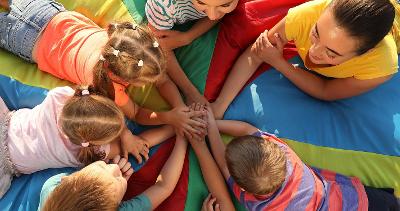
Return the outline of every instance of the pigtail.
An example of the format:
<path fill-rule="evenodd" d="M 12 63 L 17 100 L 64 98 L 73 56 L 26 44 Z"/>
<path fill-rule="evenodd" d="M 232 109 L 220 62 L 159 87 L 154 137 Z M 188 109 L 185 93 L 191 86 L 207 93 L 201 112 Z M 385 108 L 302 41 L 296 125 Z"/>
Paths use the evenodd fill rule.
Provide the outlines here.
<path fill-rule="evenodd" d="M 86 147 L 82 147 L 79 152 L 78 157 L 79 162 L 84 163 L 82 164 L 87 165 L 93 162 L 106 159 L 105 158 L 105 154 L 104 152 L 100 152 L 98 148 L 101 146 L 90 146 Z"/>
<path fill-rule="evenodd" d="M 105 61 L 98 60 L 100 61 L 97 63 L 94 68 L 93 77 L 93 91 L 94 91 L 100 95 L 101 95 L 113 100 L 115 99 L 115 91 L 111 80 L 108 76 L 107 73 L 108 69 L 105 66 Z"/>

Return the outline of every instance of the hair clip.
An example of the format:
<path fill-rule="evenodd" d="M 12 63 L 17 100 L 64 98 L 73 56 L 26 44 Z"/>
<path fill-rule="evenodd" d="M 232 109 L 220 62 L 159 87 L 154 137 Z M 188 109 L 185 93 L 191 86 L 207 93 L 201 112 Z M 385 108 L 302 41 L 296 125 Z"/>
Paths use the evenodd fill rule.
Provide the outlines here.
<path fill-rule="evenodd" d="M 140 67 L 142 67 L 144 64 L 143 60 L 139 60 L 138 65 Z"/>
<path fill-rule="evenodd" d="M 156 48 L 160 47 L 159 46 L 159 43 L 156 41 L 153 42 L 153 47 Z"/>
<path fill-rule="evenodd" d="M 83 90 L 82 91 L 82 96 L 87 95 L 91 94 L 90 93 L 89 90 L 85 89 Z"/>
<path fill-rule="evenodd" d="M 89 142 L 82 142 L 81 145 L 83 147 L 88 147 L 89 146 Z"/>
<path fill-rule="evenodd" d="M 135 30 L 139 27 L 138 26 L 137 24 L 132 24 L 132 29 Z"/>
<path fill-rule="evenodd" d="M 116 49 L 113 50 L 113 56 L 114 54 L 117 58 L 119 55 L 120 51 Z"/>
<path fill-rule="evenodd" d="M 101 61 L 105 61 L 105 59 L 103 55 L 100 55 L 99 60 Z"/>

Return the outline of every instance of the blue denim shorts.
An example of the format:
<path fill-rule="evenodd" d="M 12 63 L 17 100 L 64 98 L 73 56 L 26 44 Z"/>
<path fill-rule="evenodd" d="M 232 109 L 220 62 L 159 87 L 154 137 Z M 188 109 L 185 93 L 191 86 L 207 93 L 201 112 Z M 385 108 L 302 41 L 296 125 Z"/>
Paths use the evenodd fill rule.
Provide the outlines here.
<path fill-rule="evenodd" d="M 52 18 L 61 11 L 65 11 L 65 8 L 60 4 L 51 0 L 9 0 L 10 11 L 0 13 L 0 47 L 5 49 L 19 56 L 28 61 L 33 62 L 32 55 L 33 48 L 40 34 L 44 29 Z"/>

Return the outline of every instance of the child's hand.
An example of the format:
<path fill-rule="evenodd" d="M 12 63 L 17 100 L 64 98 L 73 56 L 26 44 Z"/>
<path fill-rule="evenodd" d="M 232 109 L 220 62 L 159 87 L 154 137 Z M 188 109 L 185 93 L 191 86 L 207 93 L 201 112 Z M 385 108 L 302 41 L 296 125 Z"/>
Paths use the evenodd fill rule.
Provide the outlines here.
<path fill-rule="evenodd" d="M 268 30 L 266 30 L 258 37 L 256 41 L 252 46 L 251 51 L 261 59 L 265 62 L 273 66 L 283 58 L 282 54 L 284 45 L 278 33 L 274 33 L 274 37 L 276 45 L 275 46 L 269 41 L 268 36 Z"/>
<path fill-rule="evenodd" d="M 217 202 L 216 204 L 216 198 L 212 197 L 211 192 L 204 201 L 203 204 L 201 211 L 220 211 L 220 206 Z"/>
<path fill-rule="evenodd" d="M 185 93 L 185 96 L 187 105 L 190 105 L 194 103 L 198 103 L 208 105 L 209 103 L 205 97 L 196 90 L 196 92 L 190 93 Z"/>
<path fill-rule="evenodd" d="M 148 160 L 149 156 L 148 155 L 149 151 L 147 142 L 138 136 L 133 135 L 128 129 L 126 129 L 121 136 L 121 146 L 124 158 L 128 159 L 128 153 L 132 154 L 136 159 L 137 159 L 138 163 L 142 163 L 142 156 L 144 156 L 145 160 Z"/>
<path fill-rule="evenodd" d="M 206 128 L 206 123 L 203 121 L 194 120 L 194 118 L 199 117 L 200 117 L 206 113 L 202 111 L 191 111 L 188 107 L 184 106 L 186 107 L 178 107 L 171 110 L 168 117 L 169 121 L 168 123 L 174 126 L 178 135 L 183 136 L 184 136 L 189 139 L 191 139 L 197 136 L 201 136 L 201 131 L 196 130 L 196 128 Z"/>
<path fill-rule="evenodd" d="M 153 28 L 152 30 L 158 39 L 158 41 L 164 50 L 171 50 L 175 49 L 179 47 L 185 46 L 191 43 L 192 41 L 188 35 L 187 33 L 174 30 L 158 30 Z"/>
<path fill-rule="evenodd" d="M 199 134 L 201 135 L 195 138 L 198 138 L 194 140 L 200 141 L 204 141 L 204 139 L 207 134 L 207 129 L 208 125 L 207 116 L 205 112 L 207 112 L 204 105 L 199 103 L 194 103 L 189 107 L 191 111 L 199 111 L 204 112 L 204 115 L 203 115 L 199 117 L 194 117 L 193 119 L 206 125 L 206 127 L 205 128 L 201 127 L 195 127 L 196 130 L 202 132 Z M 191 141 L 191 139 L 188 140 Z"/>
<path fill-rule="evenodd" d="M 210 107 L 216 119 L 222 119 L 226 110 L 226 106 L 224 109 L 224 106 L 218 101 L 214 101 L 216 102 L 210 103 Z"/>
<path fill-rule="evenodd" d="M 127 159 L 123 158 L 121 158 L 118 154 L 117 156 L 113 158 L 112 163 L 117 164 L 119 167 L 121 171 L 124 178 L 128 181 L 130 177 L 134 172 L 133 167 L 132 169 L 131 164 Z"/>

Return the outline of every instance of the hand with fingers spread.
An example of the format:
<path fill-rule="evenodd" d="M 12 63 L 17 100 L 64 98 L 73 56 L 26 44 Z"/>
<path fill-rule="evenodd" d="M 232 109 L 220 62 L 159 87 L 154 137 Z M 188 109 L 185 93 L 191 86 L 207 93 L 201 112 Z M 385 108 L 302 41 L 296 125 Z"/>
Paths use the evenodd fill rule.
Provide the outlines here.
<path fill-rule="evenodd" d="M 195 129 L 196 128 L 206 128 L 206 123 L 203 121 L 193 119 L 199 117 L 200 117 L 206 113 L 203 111 L 194 111 L 189 108 L 185 106 L 186 107 L 178 107 L 173 109 L 169 112 L 168 119 L 168 123 L 173 126 L 176 130 L 178 135 L 183 136 L 184 136 L 189 139 L 201 137 L 202 132 Z"/>
<path fill-rule="evenodd" d="M 112 159 L 112 163 L 113 163 L 118 165 L 121 171 L 124 178 L 128 181 L 131 176 L 134 172 L 133 168 L 131 167 L 131 163 L 125 158 L 122 157 L 118 155 Z"/>
<path fill-rule="evenodd" d="M 138 136 L 133 135 L 129 129 L 125 129 L 122 133 L 121 138 L 121 145 L 123 156 L 124 158 L 128 159 L 128 154 L 130 153 L 131 154 L 137 159 L 138 163 L 142 163 L 142 155 L 147 161 L 149 157 L 148 155 L 149 151 L 147 142 L 140 137 Z"/>
<path fill-rule="evenodd" d="M 202 207 L 201 211 L 220 211 L 220 205 L 216 202 L 216 198 L 211 195 L 211 192 L 204 201 Z"/>
<path fill-rule="evenodd" d="M 262 60 L 267 63 L 273 66 L 277 63 L 283 61 L 281 60 L 285 61 L 283 57 L 283 46 L 284 46 L 283 42 L 278 33 L 275 33 L 273 37 L 274 37 L 275 41 L 275 45 L 272 44 L 268 38 L 268 29 L 261 34 L 260 35 L 252 46 L 251 51 L 253 53 Z"/>

